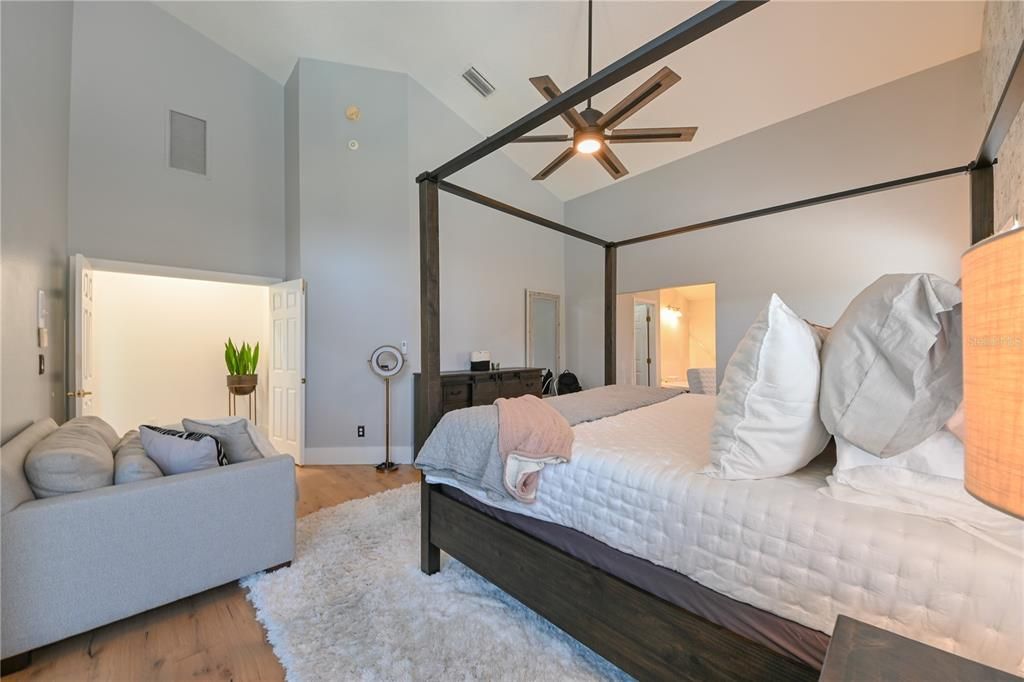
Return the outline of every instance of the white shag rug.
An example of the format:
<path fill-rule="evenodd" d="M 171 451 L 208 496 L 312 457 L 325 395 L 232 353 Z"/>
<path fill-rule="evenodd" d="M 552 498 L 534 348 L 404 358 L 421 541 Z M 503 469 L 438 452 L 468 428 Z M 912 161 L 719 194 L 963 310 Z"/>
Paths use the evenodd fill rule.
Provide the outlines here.
<path fill-rule="evenodd" d="M 626 675 L 460 563 L 442 554 L 442 571 L 429 577 L 419 571 L 419 484 L 411 485 L 316 512 L 298 521 L 296 558 L 290 567 L 246 577 L 242 582 L 290 682 L 341 680 L 583 680 L 629 679 Z"/>

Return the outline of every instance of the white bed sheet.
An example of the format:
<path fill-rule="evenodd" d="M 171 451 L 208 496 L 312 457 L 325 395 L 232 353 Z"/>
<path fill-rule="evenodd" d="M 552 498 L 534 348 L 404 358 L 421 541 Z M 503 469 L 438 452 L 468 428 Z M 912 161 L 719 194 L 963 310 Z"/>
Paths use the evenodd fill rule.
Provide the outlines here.
<path fill-rule="evenodd" d="M 486 493 L 441 477 L 428 476 L 428 482 L 449 484 L 488 504 L 579 530 L 617 549 L 684 574 L 715 591 L 830 635 L 840 613 L 1010 672 L 1024 673 L 1024 594 L 1022 590 L 1022 561 L 1011 553 L 942 521 L 840 501 L 818 493 L 831 469 L 832 461 L 817 461 L 791 476 L 757 481 L 727 481 L 696 474 L 708 461 L 708 448 L 715 398 L 690 394 L 602 420 L 576 426 L 572 461 L 542 470 L 537 502 L 531 505 L 490 499 Z"/>

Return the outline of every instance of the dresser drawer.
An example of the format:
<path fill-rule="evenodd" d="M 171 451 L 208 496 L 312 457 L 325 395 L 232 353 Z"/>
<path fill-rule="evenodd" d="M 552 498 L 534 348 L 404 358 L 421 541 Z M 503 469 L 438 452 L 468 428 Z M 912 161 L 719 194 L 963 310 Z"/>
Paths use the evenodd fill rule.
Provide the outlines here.
<path fill-rule="evenodd" d="M 490 405 L 500 396 L 499 391 L 499 380 L 494 374 L 490 376 L 474 378 L 474 382 L 472 388 L 472 404 L 476 406 L 483 405 Z"/>

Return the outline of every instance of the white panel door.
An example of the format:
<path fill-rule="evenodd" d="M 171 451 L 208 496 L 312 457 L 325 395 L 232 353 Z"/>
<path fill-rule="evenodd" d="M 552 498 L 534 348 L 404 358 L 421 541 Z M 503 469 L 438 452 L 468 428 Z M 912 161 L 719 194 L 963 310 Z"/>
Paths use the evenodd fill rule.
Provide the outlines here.
<path fill-rule="evenodd" d="M 270 286 L 270 357 L 268 393 L 269 397 L 269 435 L 272 443 L 279 452 L 289 454 L 294 458 L 297 464 L 303 464 L 304 433 L 305 365 L 305 282 L 300 279 Z"/>
<path fill-rule="evenodd" d="M 93 347 L 94 330 L 93 268 L 87 259 L 80 253 L 70 257 L 70 276 L 72 308 L 72 318 L 71 331 L 73 337 L 69 343 L 71 366 L 67 388 L 68 408 L 69 417 L 85 415 L 95 415 L 99 413 L 99 397 L 96 393 L 97 375 L 95 360 L 96 354 Z"/>

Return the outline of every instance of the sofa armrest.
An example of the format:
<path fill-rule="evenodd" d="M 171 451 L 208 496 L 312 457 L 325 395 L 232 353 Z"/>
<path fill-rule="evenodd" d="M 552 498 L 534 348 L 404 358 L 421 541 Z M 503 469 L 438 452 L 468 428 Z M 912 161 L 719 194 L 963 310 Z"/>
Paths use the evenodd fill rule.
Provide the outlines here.
<path fill-rule="evenodd" d="M 26 502 L 2 517 L 2 654 L 5 658 L 231 581 L 293 559 L 295 534 L 295 476 L 293 459 L 283 455 L 223 467 Z"/>

